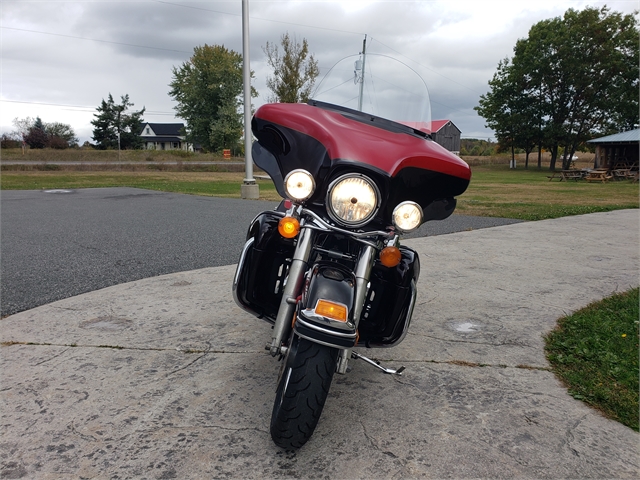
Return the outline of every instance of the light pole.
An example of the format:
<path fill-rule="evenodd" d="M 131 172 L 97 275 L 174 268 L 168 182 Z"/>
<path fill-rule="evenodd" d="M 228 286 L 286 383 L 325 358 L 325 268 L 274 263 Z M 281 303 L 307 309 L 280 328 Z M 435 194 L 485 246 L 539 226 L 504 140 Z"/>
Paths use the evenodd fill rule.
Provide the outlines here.
<path fill-rule="evenodd" d="M 251 153 L 252 140 L 251 125 L 251 99 L 250 68 L 249 26 L 248 0 L 242 0 L 242 20 L 243 42 L 243 78 L 244 100 L 244 136 L 245 158 L 245 177 L 241 189 L 241 197 L 244 199 L 259 199 L 259 186 L 253 177 L 253 163 Z"/>

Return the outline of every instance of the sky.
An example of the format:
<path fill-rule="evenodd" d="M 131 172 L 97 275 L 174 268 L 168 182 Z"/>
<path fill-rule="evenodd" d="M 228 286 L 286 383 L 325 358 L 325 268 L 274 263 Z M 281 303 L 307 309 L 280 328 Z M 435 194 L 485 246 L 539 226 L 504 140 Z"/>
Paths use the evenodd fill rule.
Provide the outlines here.
<path fill-rule="evenodd" d="M 221 45 L 242 53 L 242 1 L 197 1 L 167 0 L 112 1 L 0 0 L 0 134 L 13 131 L 13 119 L 38 116 L 45 122 L 60 122 L 70 124 L 82 143 L 92 140 L 92 121 L 98 105 L 111 93 L 116 100 L 127 93 L 136 111 L 145 106 L 144 121 L 155 123 L 183 122 L 175 114 L 175 103 L 168 94 L 174 67 L 178 68 L 192 56 L 194 47 L 204 45 Z M 255 76 L 251 83 L 260 95 L 252 101 L 255 108 L 263 105 L 271 94 L 265 82 L 272 73 L 263 50 L 267 42 L 278 43 L 284 32 L 306 41 L 320 68 L 319 80 L 340 59 L 360 52 L 366 34 L 367 52 L 393 56 L 419 72 L 428 86 L 433 119 L 450 119 L 462 132 L 462 138 L 493 139 L 493 133 L 473 109 L 484 94 L 500 60 L 513 55 L 513 48 L 518 38 L 526 38 L 532 25 L 542 20 L 562 16 L 566 10 L 607 6 L 612 10 L 628 14 L 640 9 L 639 0 L 588 1 L 576 0 L 447 0 L 385 1 L 363 0 L 322 1 L 290 0 L 249 0 L 250 66 Z"/>

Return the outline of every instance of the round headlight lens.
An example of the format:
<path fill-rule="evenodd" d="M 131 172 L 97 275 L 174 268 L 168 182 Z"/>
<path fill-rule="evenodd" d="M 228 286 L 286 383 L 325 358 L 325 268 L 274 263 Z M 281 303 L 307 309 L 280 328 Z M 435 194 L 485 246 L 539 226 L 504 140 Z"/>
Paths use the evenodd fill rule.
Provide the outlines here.
<path fill-rule="evenodd" d="M 291 200 L 298 201 L 304 201 L 311 197 L 315 189 L 315 182 L 313 176 L 308 171 L 301 169 L 297 169 L 290 172 L 285 178 L 284 187 L 285 185 L 285 191 Z"/>
<path fill-rule="evenodd" d="M 373 218 L 376 212 L 378 205 L 378 196 L 377 189 L 371 180 L 363 176 L 351 174 L 338 178 L 329 189 L 328 198 L 329 214 L 337 221 L 353 226 L 358 226 L 363 225 Z"/>
<path fill-rule="evenodd" d="M 394 226 L 402 232 L 409 232 L 419 227 L 422 222 L 423 213 L 421 207 L 417 204 L 411 201 L 407 201 L 399 204 L 394 210 L 392 216 Z"/>

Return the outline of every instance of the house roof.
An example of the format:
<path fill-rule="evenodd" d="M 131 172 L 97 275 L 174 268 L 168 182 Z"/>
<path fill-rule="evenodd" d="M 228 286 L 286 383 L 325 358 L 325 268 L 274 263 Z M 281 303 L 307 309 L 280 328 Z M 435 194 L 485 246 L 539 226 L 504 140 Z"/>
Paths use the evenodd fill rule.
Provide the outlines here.
<path fill-rule="evenodd" d="M 428 133 L 433 133 L 437 132 L 450 122 L 454 127 L 460 131 L 450 120 L 433 120 L 432 119 L 430 129 L 427 122 L 400 122 L 412 128 Z"/>
<path fill-rule="evenodd" d="M 621 143 L 640 142 L 640 129 L 635 129 L 624 132 L 595 139 L 590 140 L 586 143 L 592 143 L 596 144 L 603 143 Z"/>
<path fill-rule="evenodd" d="M 141 135 L 140 137 L 146 142 L 162 143 L 163 142 L 180 142 L 184 141 L 184 139 L 176 136 L 163 136 L 159 135 L 153 136 L 149 136 Z"/>
<path fill-rule="evenodd" d="M 140 124 L 141 132 L 144 132 L 144 128 L 148 125 L 153 131 L 158 136 L 162 135 L 175 136 L 181 135 L 181 131 L 184 127 L 184 123 L 152 123 L 146 122 Z"/>
<path fill-rule="evenodd" d="M 445 126 L 446 124 L 450 123 L 454 124 L 448 120 L 432 120 L 431 125 L 432 130 L 433 132 L 437 132 Z"/>

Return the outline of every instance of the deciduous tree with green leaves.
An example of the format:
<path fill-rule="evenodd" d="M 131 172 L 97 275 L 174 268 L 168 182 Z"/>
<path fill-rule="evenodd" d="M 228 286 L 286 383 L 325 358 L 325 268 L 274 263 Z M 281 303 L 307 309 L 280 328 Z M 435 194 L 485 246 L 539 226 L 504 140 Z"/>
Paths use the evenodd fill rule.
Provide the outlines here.
<path fill-rule="evenodd" d="M 178 116 L 187 121 L 186 132 L 188 141 L 200 144 L 205 150 L 214 151 L 232 147 L 238 144 L 243 133 L 242 96 L 243 88 L 242 55 L 219 45 L 194 47 L 194 53 L 190 59 L 178 68 L 173 67 L 173 78 L 169 95 L 178 103 L 175 108 Z M 257 96 L 257 92 L 252 89 L 252 96 Z"/>
<path fill-rule="evenodd" d="M 590 138 L 632 128 L 638 124 L 638 59 L 639 55 L 638 34 L 638 22 L 633 15 L 624 15 L 604 7 L 579 10 L 569 9 L 563 16 L 539 22 L 532 27 L 527 38 L 519 40 L 514 48 L 514 57 L 499 64 L 497 72 L 489 83 L 491 90 L 480 98 L 479 106 L 475 108 L 499 137 L 512 138 L 515 146 L 522 148 L 533 142 L 543 146 L 551 152 L 550 170 L 554 170 L 560 149 L 564 149 L 563 168 L 568 168 L 572 157 L 578 147 Z M 512 133 L 514 125 L 519 125 L 520 137 Z"/>
<path fill-rule="evenodd" d="M 307 102 L 319 72 L 318 65 L 312 54 L 310 54 L 307 40 L 303 38 L 302 43 L 298 42 L 294 35 L 292 39 L 287 31 L 281 38 L 282 53 L 279 49 L 278 45 L 267 43 L 263 50 L 267 57 L 267 61 L 274 71 L 274 76 L 267 79 L 267 85 L 274 95 L 268 98 L 270 102 L 292 103 Z"/>
<path fill-rule="evenodd" d="M 78 139 L 73 129 L 70 125 L 58 122 L 53 122 L 49 123 L 45 123 L 44 128 L 49 140 L 49 145 L 51 148 L 64 149 L 70 147 L 74 147 L 78 146 Z"/>
<path fill-rule="evenodd" d="M 142 140 L 140 136 L 141 125 L 145 109 L 144 106 L 141 111 L 136 111 L 129 109 L 135 105 L 129 100 L 129 94 L 122 96 L 120 104 L 116 104 L 110 92 L 106 101 L 103 99 L 91 123 L 94 127 L 92 137 L 96 142 L 97 149 L 132 149 L 141 148 L 142 144 Z"/>

